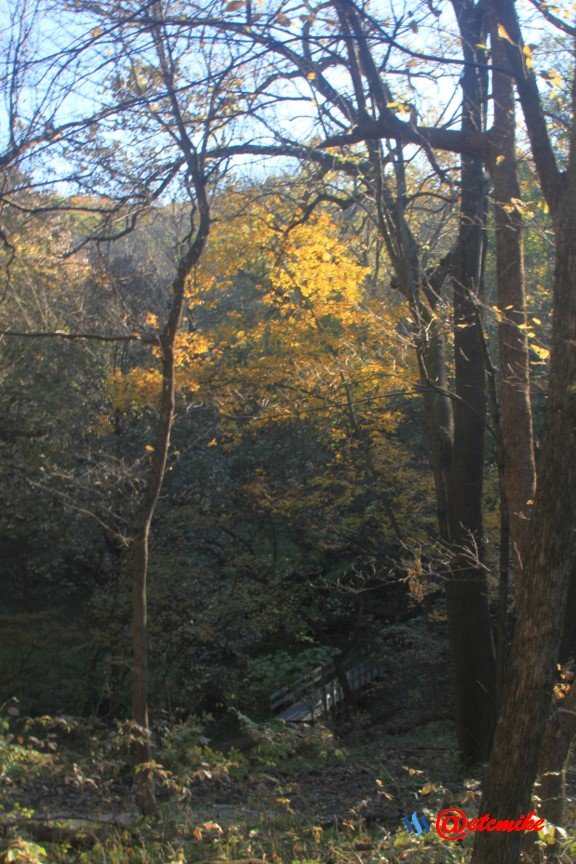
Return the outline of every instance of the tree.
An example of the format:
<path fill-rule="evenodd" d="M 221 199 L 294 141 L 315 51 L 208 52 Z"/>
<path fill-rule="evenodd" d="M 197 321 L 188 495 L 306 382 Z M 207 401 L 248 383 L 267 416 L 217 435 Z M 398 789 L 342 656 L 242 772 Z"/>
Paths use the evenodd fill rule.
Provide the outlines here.
<path fill-rule="evenodd" d="M 526 300 L 523 242 L 522 207 L 516 155 L 514 94 L 512 77 L 507 69 L 506 39 L 499 34 L 496 4 L 492 3 L 489 10 L 492 57 L 495 68 L 493 74 L 494 123 L 491 131 L 492 145 L 487 163 L 494 183 L 496 243 L 500 388 L 500 401 L 505 489 L 505 507 L 509 524 L 509 543 L 504 539 L 501 552 L 504 565 L 509 557 L 509 545 L 518 579 L 516 598 L 521 597 L 521 573 L 526 554 L 529 519 L 528 501 L 533 500 L 536 481 L 530 387 L 529 354 L 527 339 Z"/>
<path fill-rule="evenodd" d="M 278 56 L 281 66 L 265 83 L 271 91 L 281 79 L 299 75 L 314 92 L 318 111 L 317 123 L 326 138 L 315 150 L 367 142 L 368 162 L 358 166 L 357 173 L 375 207 L 377 222 L 400 288 L 411 304 L 419 346 L 421 378 L 437 494 L 441 535 L 449 548 L 447 591 L 460 750 L 466 762 L 484 759 L 489 752 L 495 707 L 495 664 L 483 554 L 482 498 L 484 455 L 485 374 L 475 298 L 481 288 L 485 225 L 486 191 L 481 167 L 486 148 L 483 127 L 485 91 L 484 75 L 476 69 L 486 26 L 482 4 L 455 3 L 461 29 L 464 58 L 462 132 L 428 128 L 399 118 L 409 113 L 403 100 L 395 100 L 380 70 L 393 71 L 392 49 L 398 47 L 401 34 L 414 33 L 417 22 L 399 19 L 394 39 L 389 39 L 384 28 L 359 4 L 338 1 L 329 9 L 316 9 L 304 19 L 299 36 L 301 51 L 278 36 L 276 29 L 296 27 L 277 10 L 270 9 L 255 35 L 240 22 L 221 21 L 221 26 L 263 43 Z M 446 177 L 431 149 L 437 146 L 464 153 L 460 234 L 455 252 L 441 262 L 432 276 L 423 265 L 424 254 L 408 224 L 403 146 L 410 142 L 420 145 L 431 168 L 445 181 Z M 450 274 L 455 288 L 455 399 L 444 387 L 447 380 L 441 335 L 428 336 L 430 320 L 435 318 L 439 289 Z M 346 52 L 346 84 L 335 88 L 328 74 L 334 67 L 343 65 L 336 44 Z M 333 44 L 325 50 L 321 38 L 315 37 L 315 30 L 334 30 Z M 382 151 L 378 138 L 396 139 L 398 146 Z M 374 56 L 376 43 L 383 48 L 383 57 Z M 189 26 L 198 26 L 201 20 L 188 19 Z M 387 171 L 391 165 L 396 191 Z M 352 127 L 352 132 L 329 133 Z"/>
<path fill-rule="evenodd" d="M 179 335 L 176 372 L 180 394 L 217 411 L 219 419 L 204 460 L 245 463 L 235 488 L 221 493 L 207 516 L 219 546 L 226 544 L 226 572 L 243 574 L 231 598 L 225 590 L 217 605 L 219 619 L 237 609 L 268 604 L 267 621 L 276 621 L 276 604 L 280 603 L 283 630 L 311 628 L 314 636 L 334 650 L 342 649 L 326 630 L 345 615 L 365 619 L 358 600 L 366 590 L 386 590 L 382 571 L 401 555 L 406 530 L 416 535 L 416 524 L 407 529 L 408 514 L 419 512 L 417 477 L 396 431 L 402 423 L 402 411 L 390 409 L 412 395 L 411 380 L 415 373 L 408 362 L 399 329 L 405 306 L 397 304 L 386 311 L 364 282 L 369 271 L 354 259 L 363 250 L 352 226 L 341 220 L 340 232 L 326 209 L 294 208 L 293 200 L 281 201 L 281 180 L 254 199 L 255 189 L 227 189 L 224 213 L 216 204 L 217 223 L 187 292 L 187 319 L 194 332 Z M 113 382 L 124 410 L 132 404 L 147 404 L 157 398 L 158 375 L 138 367 Z M 356 638 L 348 640 L 348 650 L 357 649 L 359 627 L 351 626 Z M 202 358 L 197 355 L 198 340 L 205 346 Z M 255 608 L 253 630 L 262 613 Z M 258 590 L 251 601 L 251 581 Z M 382 384 L 391 392 L 387 400 Z"/>
<path fill-rule="evenodd" d="M 46 119 L 46 111 L 34 112 L 26 139 L 16 142 L 14 133 L 8 143 L 6 163 L 55 141 L 54 148 L 72 169 L 65 179 L 81 188 L 90 187 L 91 200 L 86 208 L 100 216 L 80 240 L 78 246 L 120 238 L 132 229 L 141 210 L 176 181 L 188 200 L 189 216 L 184 236 L 180 238 L 174 275 L 170 287 L 170 307 L 158 338 L 162 383 L 154 445 L 149 445 L 148 473 L 134 518 L 129 566 L 132 589 L 132 712 L 136 727 L 134 753 L 137 777 L 138 802 L 143 813 L 155 810 L 151 771 L 151 747 L 148 715 L 147 632 L 147 572 L 150 529 L 165 474 L 175 403 L 175 344 L 184 305 L 186 283 L 206 244 L 210 223 L 208 186 L 217 184 L 221 159 L 206 167 L 207 146 L 222 143 L 228 126 L 237 118 L 237 106 L 230 91 L 241 63 L 241 52 L 205 48 L 191 64 L 183 58 L 188 46 L 165 25 L 168 9 L 160 2 L 154 3 L 152 20 L 136 21 L 130 12 L 101 4 L 82 11 L 92 18 L 87 29 L 85 17 L 80 23 L 85 39 L 56 51 L 63 70 L 72 64 L 91 95 L 93 69 L 109 68 L 102 110 L 72 121 L 58 118 L 59 109 L 65 116 L 72 90 L 57 81 L 63 95 Z M 27 40 L 18 36 L 12 67 L 13 81 L 20 81 L 29 67 L 20 50 Z M 142 133 L 152 124 L 171 155 L 159 163 L 157 142 Z M 126 134 L 124 151 L 118 155 L 111 140 L 120 125 Z M 15 130 L 24 124 L 18 117 L 19 102 L 11 101 L 11 129 Z M 101 59 L 102 42 L 108 39 L 104 27 L 112 27 L 114 38 Z M 58 134 L 35 132 L 39 121 L 58 128 Z M 49 99 L 54 78 L 43 84 L 42 95 Z M 93 172 L 88 185 L 84 175 L 88 165 Z M 26 86 L 21 103 L 26 106 Z M 51 70 L 53 58 L 45 60 Z M 33 68 L 43 65 L 36 59 Z"/>
<path fill-rule="evenodd" d="M 483 809 L 495 814 L 528 811 L 546 724 L 550 716 L 554 670 L 559 651 L 564 611 L 575 550 L 574 529 L 576 522 L 576 459 L 574 447 L 576 434 L 576 409 L 573 386 L 576 370 L 576 252 L 576 126 L 573 121 L 576 104 L 576 78 L 572 83 L 572 123 L 567 166 L 564 172 L 558 166 L 545 120 L 533 66 L 528 63 L 514 1 L 498 5 L 498 21 L 507 37 L 507 53 L 514 75 L 543 192 L 553 217 L 556 248 L 552 345 L 548 398 L 535 501 L 530 524 L 531 539 L 524 581 L 525 600 L 521 606 L 511 653 L 510 670 L 496 732 L 488 780 L 482 802 Z M 505 864 L 519 861 L 521 837 L 499 834 L 491 837 L 478 833 L 472 860 L 476 864 L 493 860 L 495 855 Z M 570 31 L 570 27 L 560 21 L 562 27 Z"/>

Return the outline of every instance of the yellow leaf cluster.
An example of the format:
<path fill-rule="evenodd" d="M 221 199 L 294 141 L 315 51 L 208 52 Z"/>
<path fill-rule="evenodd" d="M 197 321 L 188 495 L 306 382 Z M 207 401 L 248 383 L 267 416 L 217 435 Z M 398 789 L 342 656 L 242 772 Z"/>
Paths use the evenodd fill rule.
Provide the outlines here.
<path fill-rule="evenodd" d="M 297 227 L 286 235 L 279 254 L 277 263 L 269 276 L 273 290 L 297 301 L 300 297 L 319 317 L 336 311 L 346 319 L 347 313 L 360 303 L 362 284 L 370 269 L 361 266 L 351 257 L 340 239 L 328 214 L 321 214 L 316 218 Z"/>

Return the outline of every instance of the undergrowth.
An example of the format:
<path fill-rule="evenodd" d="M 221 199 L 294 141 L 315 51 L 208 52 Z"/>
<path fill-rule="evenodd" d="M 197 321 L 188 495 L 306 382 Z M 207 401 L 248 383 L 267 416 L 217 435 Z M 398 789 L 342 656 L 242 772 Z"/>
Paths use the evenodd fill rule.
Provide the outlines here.
<path fill-rule="evenodd" d="M 480 779 L 462 776 L 457 768 L 450 729 L 439 726 L 394 739 L 382 736 L 359 714 L 343 742 L 324 726 L 287 726 L 281 723 L 256 723 L 241 715 L 238 745 L 224 752 L 212 747 L 205 729 L 211 718 L 189 718 L 160 728 L 157 744 L 156 783 L 159 811 L 155 819 L 144 819 L 136 813 L 127 754 L 132 733 L 129 723 L 110 728 L 98 722 L 62 717 L 20 718 L 14 708 L 12 716 L 2 718 L 0 730 L 0 864 L 216 864 L 226 862 L 247 864 L 467 864 L 473 838 L 460 843 L 441 841 L 433 827 L 437 813 L 447 805 L 478 812 Z M 420 836 L 408 833 L 402 817 L 415 811 L 426 816 L 432 831 Z M 576 843 L 567 836 L 562 841 L 561 861 L 576 861 Z"/>

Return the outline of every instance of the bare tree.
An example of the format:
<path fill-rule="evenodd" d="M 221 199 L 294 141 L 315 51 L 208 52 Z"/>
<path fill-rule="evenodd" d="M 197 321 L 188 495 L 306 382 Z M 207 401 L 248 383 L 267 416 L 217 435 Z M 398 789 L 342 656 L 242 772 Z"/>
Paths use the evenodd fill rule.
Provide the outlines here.
<path fill-rule="evenodd" d="M 22 117 L 31 80 L 24 81 L 30 65 L 21 55 L 32 32 L 16 32 L 11 58 L 10 133 L 3 159 L 5 165 L 30 165 L 30 175 L 22 178 L 24 188 L 45 182 L 34 174 L 34 157 L 57 158 L 60 170 L 55 179 L 84 194 L 79 208 L 95 215 L 90 232 L 75 243 L 75 250 L 113 241 L 128 234 L 149 205 L 173 189 L 181 210 L 188 209 L 188 223 L 177 245 L 175 272 L 168 288 L 169 309 L 157 337 L 134 334 L 22 332 L 14 335 L 42 338 L 49 336 L 110 341 L 136 339 L 153 344 L 161 366 L 161 379 L 155 438 L 139 502 L 134 513 L 129 555 L 132 602 L 132 712 L 135 728 L 133 755 L 136 773 L 138 806 L 143 813 L 155 812 L 151 738 L 148 711 L 147 577 L 151 526 L 163 484 L 176 405 L 175 369 L 178 334 L 185 302 L 186 284 L 206 245 L 210 227 L 210 199 L 223 175 L 230 133 L 245 107 L 232 93 L 242 75 L 242 49 L 207 37 L 199 51 L 190 52 L 190 41 L 180 28 L 172 29 L 166 21 L 170 7 L 158 0 L 152 6 L 127 8 L 105 3 L 84 4 L 71 43 L 60 45 L 53 55 L 35 57 L 32 65 L 40 77 L 55 66 L 60 72 L 57 85 L 50 80 L 30 120 Z M 93 103 L 95 80 L 106 73 L 107 86 L 101 94 L 99 108 L 69 120 L 76 108 L 70 83 L 62 71 L 72 66 L 79 92 Z M 30 205 L 31 216 L 65 206 L 46 196 Z M 57 87 L 60 97 L 55 106 L 50 103 L 51 87 Z M 4 196 L 6 207 L 18 206 L 14 197 Z M 15 134 L 27 124 L 26 136 Z"/>

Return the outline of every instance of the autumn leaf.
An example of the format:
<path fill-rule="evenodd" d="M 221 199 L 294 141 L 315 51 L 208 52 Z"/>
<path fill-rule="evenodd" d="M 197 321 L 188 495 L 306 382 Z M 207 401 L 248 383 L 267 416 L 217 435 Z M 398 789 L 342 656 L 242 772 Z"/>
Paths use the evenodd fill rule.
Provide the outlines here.
<path fill-rule="evenodd" d="M 548 359 L 550 355 L 550 351 L 542 346 L 532 344 L 531 347 L 534 352 L 539 359 L 544 361 Z"/>
<path fill-rule="evenodd" d="M 563 79 L 560 73 L 556 69 L 552 68 L 552 69 L 545 71 L 540 72 L 540 76 L 554 89 L 561 89 L 563 85 Z"/>
<path fill-rule="evenodd" d="M 531 49 L 529 45 L 523 45 L 522 52 L 524 56 L 526 68 L 529 70 L 533 68 L 533 57 Z"/>
<path fill-rule="evenodd" d="M 391 110 L 405 113 L 409 113 L 409 106 L 405 103 L 398 101 L 393 101 L 386 104 L 386 107 Z"/>
<path fill-rule="evenodd" d="M 516 44 L 510 36 L 507 31 L 503 24 L 499 23 L 497 27 L 497 31 L 498 37 L 508 42 L 513 45 Z"/>
<path fill-rule="evenodd" d="M 422 770 L 413 768 L 409 766 L 405 765 L 403 765 L 404 770 L 410 775 L 408 776 L 418 776 L 423 774 L 425 772 Z"/>
<path fill-rule="evenodd" d="M 151 327 L 157 327 L 158 325 L 158 316 L 152 313 L 153 312 L 148 312 L 147 316 L 146 317 L 146 324 Z"/>

